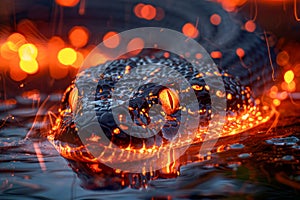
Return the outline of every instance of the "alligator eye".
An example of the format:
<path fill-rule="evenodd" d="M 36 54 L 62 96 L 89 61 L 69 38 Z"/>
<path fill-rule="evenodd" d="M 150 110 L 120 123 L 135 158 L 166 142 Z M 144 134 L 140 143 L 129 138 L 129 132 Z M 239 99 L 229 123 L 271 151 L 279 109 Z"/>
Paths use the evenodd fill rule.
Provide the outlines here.
<path fill-rule="evenodd" d="M 174 90 L 170 89 L 164 89 L 159 92 L 159 99 L 162 105 L 162 107 L 164 111 L 167 115 L 170 115 L 174 113 L 178 110 L 179 106 L 179 99 L 178 95 Z"/>
<path fill-rule="evenodd" d="M 78 90 L 75 86 L 70 93 L 69 95 L 68 102 L 72 111 L 74 111 L 75 107 L 76 108 L 78 96 Z"/>

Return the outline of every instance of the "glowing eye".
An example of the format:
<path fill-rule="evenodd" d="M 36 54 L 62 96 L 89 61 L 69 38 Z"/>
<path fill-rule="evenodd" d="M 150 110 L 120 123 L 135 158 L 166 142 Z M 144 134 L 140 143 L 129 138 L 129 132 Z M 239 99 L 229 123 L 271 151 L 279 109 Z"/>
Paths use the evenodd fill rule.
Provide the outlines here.
<path fill-rule="evenodd" d="M 160 91 L 159 95 L 159 99 L 162 105 L 162 107 L 164 111 L 167 115 L 173 114 L 174 112 L 178 110 L 179 106 L 179 98 L 177 94 L 174 90 L 168 89 L 164 89 Z"/>
<path fill-rule="evenodd" d="M 68 102 L 70 106 L 72 111 L 74 111 L 75 107 L 76 109 L 78 94 L 78 90 L 75 86 L 75 88 L 73 88 L 69 95 L 69 97 Z"/>

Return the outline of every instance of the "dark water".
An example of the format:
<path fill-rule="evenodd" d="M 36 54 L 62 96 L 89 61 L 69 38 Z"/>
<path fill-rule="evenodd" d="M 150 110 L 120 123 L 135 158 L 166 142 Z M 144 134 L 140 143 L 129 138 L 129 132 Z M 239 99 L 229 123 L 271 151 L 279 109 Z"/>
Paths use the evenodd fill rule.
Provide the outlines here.
<path fill-rule="evenodd" d="M 266 124 L 246 132 L 225 138 L 221 138 L 210 156 L 205 155 L 200 163 L 196 145 L 191 146 L 187 153 L 188 159 L 193 162 L 180 167 L 180 175 L 176 178 L 165 179 L 161 178 L 149 182 L 147 188 L 137 189 L 126 188 L 121 190 L 87 190 L 81 181 L 55 149 L 46 139 L 24 139 L 36 117 L 37 109 L 30 109 L 37 106 L 38 102 L 22 99 L 20 96 L 18 104 L 11 106 L 1 105 L 1 118 L 6 120 L 1 122 L 0 137 L 0 199 L 125 199 L 149 199 L 153 197 L 168 199 L 250 199 L 256 198 L 273 199 L 294 199 L 299 197 L 300 183 L 300 166 L 299 162 L 300 156 L 300 120 L 296 109 L 290 109 L 291 107 L 300 108 L 288 101 L 284 102 L 279 108 L 280 116 L 279 121 L 276 126 L 268 132 L 266 132 L 274 121 L 274 117 Z M 45 126 L 45 122 L 40 121 L 44 112 L 40 110 L 35 126 L 35 132 L 41 131 L 38 125 Z M 50 99 L 50 103 L 58 102 L 59 95 L 53 95 Z M 13 120 L 10 116 L 14 116 Z"/>

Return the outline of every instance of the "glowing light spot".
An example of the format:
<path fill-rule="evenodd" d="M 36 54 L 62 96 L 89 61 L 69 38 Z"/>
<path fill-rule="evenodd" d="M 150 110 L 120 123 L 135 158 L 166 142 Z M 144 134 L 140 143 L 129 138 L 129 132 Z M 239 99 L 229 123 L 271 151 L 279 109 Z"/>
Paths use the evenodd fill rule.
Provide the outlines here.
<path fill-rule="evenodd" d="M 245 56 L 245 51 L 241 48 L 237 48 L 236 51 L 236 55 L 241 58 Z"/>
<path fill-rule="evenodd" d="M 176 92 L 170 89 L 163 89 L 159 94 L 159 99 L 162 105 L 162 107 L 164 111 L 167 115 L 173 114 L 177 109 L 178 111 L 179 103 L 179 98 Z"/>
<path fill-rule="evenodd" d="M 143 39 L 139 38 L 135 38 L 131 40 L 127 45 L 127 51 L 130 52 L 135 55 L 139 53 L 144 47 L 144 43 Z"/>
<path fill-rule="evenodd" d="M 285 82 L 289 84 L 290 83 L 294 80 L 294 74 L 292 70 L 287 71 L 284 75 L 284 78 Z"/>
<path fill-rule="evenodd" d="M 38 65 L 37 61 L 35 60 L 20 60 L 20 68 L 25 72 L 29 74 L 33 74 L 37 72 L 39 68 Z"/>
<path fill-rule="evenodd" d="M 219 51 L 212 51 L 211 53 L 211 57 L 215 59 L 219 59 L 222 58 L 222 53 Z"/>
<path fill-rule="evenodd" d="M 142 18 L 149 20 L 151 20 L 155 18 L 156 14 L 156 8 L 154 6 L 150 5 L 146 5 L 141 8 L 141 12 L 140 13 Z"/>
<path fill-rule="evenodd" d="M 232 12 L 237 8 L 235 7 L 241 6 L 247 2 L 247 0 L 217 0 L 217 2 L 221 3 L 224 10 L 229 11 L 227 12 Z"/>
<path fill-rule="evenodd" d="M 115 128 L 113 131 L 114 134 L 120 134 L 120 129 L 119 128 Z"/>
<path fill-rule="evenodd" d="M 19 50 L 18 51 L 20 59 L 26 61 L 31 61 L 35 59 L 36 59 L 36 58 L 38 54 L 38 50 L 36 46 L 32 44 L 28 43 L 23 45 L 19 48 Z"/>
<path fill-rule="evenodd" d="M 216 26 L 220 24 L 222 19 L 221 19 L 220 15 L 216 14 L 213 14 L 212 16 L 211 14 L 210 21 L 213 25 L 217 25 Z"/>
<path fill-rule="evenodd" d="M 169 58 L 170 57 L 170 53 L 169 52 L 165 52 L 164 55 L 165 58 Z"/>
<path fill-rule="evenodd" d="M 275 106 L 279 106 L 281 103 L 282 102 L 278 99 L 274 99 L 273 102 L 274 107 Z"/>
<path fill-rule="evenodd" d="M 249 20 L 245 23 L 245 29 L 249 32 L 254 32 L 256 29 L 256 24 L 253 22 L 255 21 Z"/>
<path fill-rule="evenodd" d="M 230 100 L 232 99 L 232 94 L 228 93 L 227 95 L 227 99 Z"/>
<path fill-rule="evenodd" d="M 64 65 L 71 65 L 75 63 L 73 62 L 75 62 L 77 58 L 77 54 L 75 50 L 71 48 L 65 48 L 61 50 L 60 50 L 57 56 L 58 59 L 60 63 L 62 63 Z"/>
<path fill-rule="evenodd" d="M 72 7 L 76 6 L 79 2 L 81 0 L 55 0 L 58 5 L 66 7 Z"/>
<path fill-rule="evenodd" d="M 182 31 L 185 36 L 189 37 L 194 38 L 198 37 L 199 33 L 198 29 L 191 23 L 187 23 L 182 27 Z"/>
<path fill-rule="evenodd" d="M 121 39 L 119 34 L 116 32 L 112 31 L 107 33 L 106 33 L 103 38 L 103 43 L 106 47 L 111 48 L 115 48 L 119 45 L 120 41 L 120 39 Z"/>
<path fill-rule="evenodd" d="M 89 33 L 88 29 L 82 26 L 74 26 L 69 32 L 69 39 L 71 44 L 75 47 L 79 48 L 84 47 L 87 43 L 89 39 Z"/>
<path fill-rule="evenodd" d="M 144 4 L 142 3 L 137 4 L 134 8 L 134 12 L 137 17 L 142 18 L 141 13 L 141 11 L 144 6 Z"/>
<path fill-rule="evenodd" d="M 276 63 L 281 66 L 284 66 L 288 64 L 289 62 L 290 57 L 288 53 L 286 51 L 282 51 L 277 55 L 276 59 Z"/>
<path fill-rule="evenodd" d="M 22 34 L 18 33 L 14 33 L 10 35 L 7 39 L 7 44 L 10 50 L 11 49 L 13 51 L 17 52 L 20 47 L 24 44 L 26 43 L 26 39 L 25 38 Z"/>

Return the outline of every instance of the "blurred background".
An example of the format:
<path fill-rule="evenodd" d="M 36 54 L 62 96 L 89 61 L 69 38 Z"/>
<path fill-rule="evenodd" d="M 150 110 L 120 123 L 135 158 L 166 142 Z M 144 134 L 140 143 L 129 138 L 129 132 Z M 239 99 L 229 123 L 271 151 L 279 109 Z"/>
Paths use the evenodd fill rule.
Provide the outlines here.
<path fill-rule="evenodd" d="M 134 1 L 126 0 L 116 2 L 116 6 L 112 7 L 111 1 L 73 0 L 0 0 L 0 100 L 3 102 L 16 95 L 16 92 L 32 92 L 28 94 L 38 94 L 40 90 L 44 93 L 60 92 L 64 90 L 76 76 L 77 71 L 84 59 L 94 47 L 105 39 L 127 29 L 145 25 L 168 27 L 170 20 L 164 8 L 171 6 L 172 1 L 168 0 L 162 1 Z M 249 32 L 253 32 L 258 27 L 262 28 L 268 36 L 269 46 L 274 47 L 277 54 L 276 62 L 282 69 L 282 82 L 271 88 L 270 95 L 275 99 L 275 106 L 286 98 L 288 93 L 300 91 L 299 83 L 300 69 L 300 36 L 300 10 L 300 2 L 296 0 L 212 0 L 221 4 L 223 8 L 229 12 L 243 14 L 247 20 L 242 26 Z M 195 21 L 183 23 L 171 28 L 182 32 L 189 37 L 196 38 L 198 33 Z M 106 61 L 105 55 L 99 54 L 95 61 L 95 65 Z M 118 38 L 114 43 L 104 44 L 109 48 L 116 48 L 120 42 Z M 210 23 L 216 24 L 220 23 L 220 17 L 216 13 Z M 278 95 L 278 90 L 283 92 Z M 117 11 L 118 15 L 112 15 Z M 297 94 L 293 95 L 298 98 Z"/>

